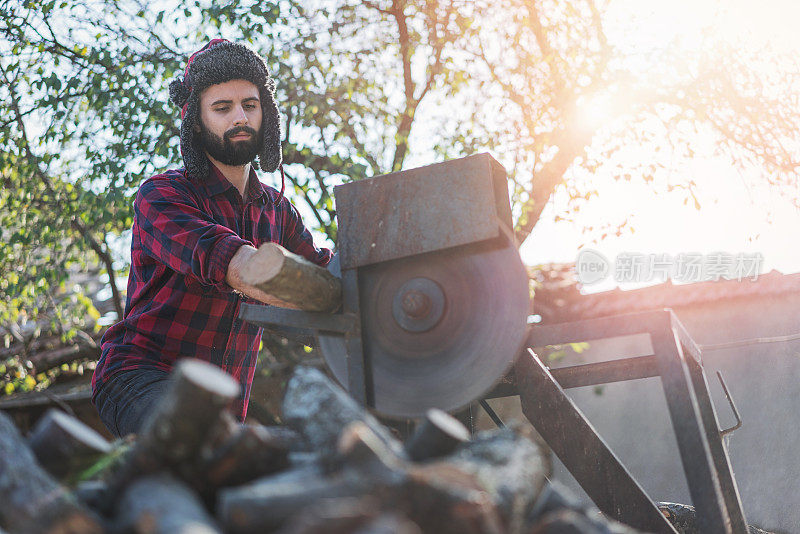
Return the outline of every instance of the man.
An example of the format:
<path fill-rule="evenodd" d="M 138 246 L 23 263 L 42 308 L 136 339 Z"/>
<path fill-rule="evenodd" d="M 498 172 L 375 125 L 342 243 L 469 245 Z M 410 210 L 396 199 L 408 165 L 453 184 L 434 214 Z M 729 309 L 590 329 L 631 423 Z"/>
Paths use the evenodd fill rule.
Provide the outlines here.
<path fill-rule="evenodd" d="M 105 426 L 118 437 L 137 431 L 167 386 L 171 369 L 179 358 L 190 357 L 208 361 L 234 376 L 242 386 L 241 397 L 233 408 L 240 421 L 245 419 L 260 341 L 261 328 L 237 319 L 241 302 L 285 303 L 241 281 L 240 270 L 260 244 L 273 241 L 323 267 L 330 261 L 330 250 L 316 248 L 298 213 L 282 193 L 259 182 L 251 163 L 257 157 L 262 171 L 274 172 L 281 164 L 280 117 L 274 97 L 274 84 L 262 59 L 249 48 L 217 38 L 189 58 L 183 77 L 170 83 L 170 98 L 182 111 L 180 144 L 185 168 L 159 174 L 143 182 L 134 201 L 135 217 L 132 232 L 132 254 L 124 318 L 108 330 L 102 339 L 102 352 L 93 376 L 93 401 Z"/>

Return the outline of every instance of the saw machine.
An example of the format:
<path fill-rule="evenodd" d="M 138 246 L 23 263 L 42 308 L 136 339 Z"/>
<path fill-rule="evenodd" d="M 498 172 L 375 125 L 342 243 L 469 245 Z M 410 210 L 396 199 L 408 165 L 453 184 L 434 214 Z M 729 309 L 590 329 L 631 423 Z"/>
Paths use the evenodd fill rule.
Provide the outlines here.
<path fill-rule="evenodd" d="M 564 392 L 565 388 L 660 376 L 692 497 L 703 533 L 747 533 L 746 522 L 728 458 L 710 396 L 699 350 L 670 310 L 535 327 L 526 324 L 530 311 L 528 277 L 513 237 L 505 169 L 487 153 L 336 186 L 339 255 L 328 269 L 341 279 L 342 307 L 333 314 L 242 304 L 240 318 L 271 330 L 316 334 L 320 350 L 331 372 L 356 400 L 389 418 L 416 419 L 432 407 L 453 412 L 494 397 L 519 395 L 526 416 L 599 508 L 611 517 L 647 532 L 670 533 L 676 532 Z M 654 355 L 549 370 L 531 348 L 649 332 L 654 350 Z"/>

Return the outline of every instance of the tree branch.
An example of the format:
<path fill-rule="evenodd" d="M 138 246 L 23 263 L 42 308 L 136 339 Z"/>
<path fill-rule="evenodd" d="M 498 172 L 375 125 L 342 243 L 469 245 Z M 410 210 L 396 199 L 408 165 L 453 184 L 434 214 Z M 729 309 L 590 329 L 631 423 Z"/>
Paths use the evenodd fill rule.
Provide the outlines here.
<path fill-rule="evenodd" d="M 41 168 L 38 160 L 31 150 L 29 140 L 15 89 L 10 84 L 6 71 L 0 65 L 0 72 L 8 88 L 12 109 L 16 118 L 17 125 L 20 131 L 20 140 L 28 161 L 32 165 L 34 172 L 46 189 L 55 199 L 57 194 L 49 178 Z M 84 238 L 106 268 L 109 276 L 109 283 L 117 301 L 115 303 L 119 319 L 122 319 L 121 301 L 115 279 L 113 264 L 107 249 L 103 249 L 87 227 L 75 216 L 71 221 L 71 225 Z"/>

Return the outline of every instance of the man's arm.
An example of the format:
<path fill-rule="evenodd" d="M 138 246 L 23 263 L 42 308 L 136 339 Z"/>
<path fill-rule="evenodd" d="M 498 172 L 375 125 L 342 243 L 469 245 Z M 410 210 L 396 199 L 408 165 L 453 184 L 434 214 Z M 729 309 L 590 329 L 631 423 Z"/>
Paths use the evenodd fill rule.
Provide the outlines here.
<path fill-rule="evenodd" d="M 136 232 L 144 252 L 176 271 L 195 276 L 203 283 L 212 286 L 221 291 L 237 290 L 250 297 L 269 304 L 287 307 L 292 306 L 256 288 L 243 283 L 240 276 L 241 268 L 256 250 L 249 241 L 243 239 L 230 229 L 217 223 L 201 209 L 192 196 L 177 183 L 163 181 L 149 181 L 142 185 L 134 203 L 136 218 Z"/>

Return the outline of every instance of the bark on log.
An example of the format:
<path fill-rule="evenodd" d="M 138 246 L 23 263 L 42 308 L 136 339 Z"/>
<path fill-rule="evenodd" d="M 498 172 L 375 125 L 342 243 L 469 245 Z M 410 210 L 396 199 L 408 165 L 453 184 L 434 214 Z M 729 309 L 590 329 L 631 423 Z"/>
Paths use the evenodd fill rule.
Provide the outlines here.
<path fill-rule="evenodd" d="M 525 515 L 541 493 L 547 482 L 548 468 L 549 464 L 544 453 L 534 441 L 510 428 L 506 428 L 480 433 L 471 441 L 462 445 L 453 455 L 443 460 L 475 476 L 486 489 L 495 503 L 506 526 L 512 531 L 517 531 L 525 521 Z"/>
<path fill-rule="evenodd" d="M 384 513 L 369 523 L 356 530 L 354 534 L 422 534 L 422 530 L 412 521 L 397 513 Z"/>
<path fill-rule="evenodd" d="M 412 467 L 408 473 L 406 482 L 396 489 L 386 503 L 394 509 L 401 510 L 425 532 L 435 532 L 443 534 L 497 534 L 505 532 L 495 506 L 484 487 L 475 476 L 446 462 L 437 462 Z"/>
<path fill-rule="evenodd" d="M 218 496 L 217 514 L 226 532 L 237 533 L 265 532 L 278 528 L 290 518 L 299 513 L 307 507 L 322 500 L 351 497 L 359 497 L 374 490 L 374 484 L 365 477 L 351 477 L 345 474 L 326 478 L 318 468 L 310 467 L 264 478 L 247 485 L 221 490 Z"/>
<path fill-rule="evenodd" d="M 145 477 L 133 482 L 125 491 L 119 501 L 117 508 L 116 525 L 121 532 L 144 534 L 214 534 L 222 532 L 208 514 L 197 496 L 189 487 L 171 476 L 163 474 Z"/>
<path fill-rule="evenodd" d="M 337 456 L 328 462 L 330 469 L 341 471 L 355 471 L 357 476 L 364 476 L 369 478 L 373 483 L 388 486 L 401 483 L 409 466 L 407 462 L 380 439 L 371 428 L 361 421 L 356 421 L 348 425 L 340 436 L 337 449 Z"/>
<path fill-rule="evenodd" d="M 102 505 L 103 500 L 106 496 L 108 491 L 108 487 L 107 483 L 101 480 L 86 480 L 77 483 L 75 487 L 73 495 L 81 502 L 91 509 L 99 509 Z"/>
<path fill-rule="evenodd" d="M 371 523 L 380 513 L 378 501 L 370 497 L 361 498 L 341 498 L 325 500 L 308 507 L 302 512 L 291 518 L 284 527 L 280 529 L 279 534 L 316 534 L 322 532 L 329 534 L 350 534 Z"/>
<path fill-rule="evenodd" d="M 240 389 L 238 382 L 229 375 L 214 365 L 199 360 L 183 359 L 175 366 L 171 385 L 151 416 L 144 424 L 136 444 L 135 450 L 142 454 L 152 455 L 164 463 L 180 469 L 185 462 L 194 460 L 211 431 L 220 420 L 220 415 L 227 405 L 238 396 Z"/>
<path fill-rule="evenodd" d="M 470 433 L 462 423 L 442 410 L 432 409 L 427 412 L 414 433 L 405 444 L 405 449 L 409 457 L 416 462 L 444 456 L 454 451 L 457 447 L 470 440 Z"/>
<path fill-rule="evenodd" d="M 662 502 L 657 505 L 662 513 L 675 528 L 679 534 L 702 534 L 696 516 L 696 512 L 693 506 L 678 503 Z M 771 534 L 753 525 L 752 525 L 748 525 L 748 534 Z"/>
<path fill-rule="evenodd" d="M 341 305 L 341 281 L 326 270 L 291 252 L 276 243 L 264 243 L 243 268 L 241 275 L 244 282 L 280 299 L 297 306 L 302 310 L 327 312 L 336 310 Z"/>
<path fill-rule="evenodd" d="M 567 534 L 612 534 L 617 534 L 617 532 L 599 528 L 595 525 L 583 514 L 573 510 L 567 509 L 561 509 L 545 515 L 540 522 L 529 529 L 525 534 L 556 534 L 560 533 Z M 618 534 L 624 534 L 629 531 L 621 531 Z"/>
<path fill-rule="evenodd" d="M 500 521 L 493 503 L 476 477 L 454 466 L 443 463 L 415 467 L 405 463 L 391 453 L 384 443 L 362 422 L 354 422 L 345 430 L 340 441 L 340 459 L 346 459 L 345 467 L 326 476 L 320 470 L 310 469 L 263 479 L 254 484 L 221 491 L 219 501 L 218 512 L 226 529 L 232 532 L 259 532 L 277 528 L 299 514 L 304 514 L 331 499 L 372 497 L 378 501 L 381 509 L 398 511 L 405 514 L 426 532 L 490 534 L 500 531 Z"/>
<path fill-rule="evenodd" d="M 0 411 L 0 527 L 15 533 L 100 533 L 102 529 L 98 519 L 87 509 L 79 503 L 45 471 L 37 464 L 33 454 L 9 417 Z"/>
<path fill-rule="evenodd" d="M 193 483 L 198 475 L 198 467 L 201 463 L 201 451 L 212 435 L 215 428 L 222 423 L 221 414 L 225 408 L 239 393 L 239 386 L 235 379 L 212 364 L 197 360 L 186 359 L 178 362 L 174 369 L 172 383 L 151 416 L 144 424 L 134 446 L 111 479 L 109 499 L 113 500 L 128 483 L 140 476 L 146 475 L 163 468 L 169 469 L 180 477 Z"/>
<path fill-rule="evenodd" d="M 405 453 L 402 446 L 378 420 L 352 399 L 342 388 L 335 384 L 320 371 L 309 367 L 298 366 L 287 386 L 283 402 L 283 413 L 285 424 L 298 431 L 305 439 L 310 448 L 323 454 L 335 453 L 339 436 L 346 426 L 355 421 L 360 421 L 367 425 L 397 456 L 404 457 Z"/>
<path fill-rule="evenodd" d="M 220 446 L 215 448 L 210 457 L 200 469 L 202 476 L 202 486 L 206 492 L 220 487 L 240 485 L 288 467 L 289 463 L 288 455 L 292 444 L 299 440 L 299 435 L 288 429 L 277 427 L 267 427 L 260 425 L 239 425 L 236 429 Z"/>
<path fill-rule="evenodd" d="M 58 480 L 64 480 L 74 476 L 88 467 L 101 456 L 111 451 L 111 444 L 98 433 L 74 417 L 55 409 L 50 409 L 35 425 L 27 440 L 40 465 Z"/>

